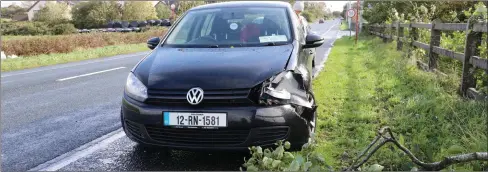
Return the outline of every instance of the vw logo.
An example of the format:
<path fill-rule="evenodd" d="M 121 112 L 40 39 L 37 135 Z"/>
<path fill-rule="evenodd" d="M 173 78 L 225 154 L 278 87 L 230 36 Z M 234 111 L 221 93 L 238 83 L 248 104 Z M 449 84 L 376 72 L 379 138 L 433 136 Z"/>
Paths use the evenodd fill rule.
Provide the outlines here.
<path fill-rule="evenodd" d="M 196 105 L 200 103 L 203 99 L 204 95 L 204 91 L 200 88 L 196 87 L 198 88 L 193 88 L 189 90 L 186 97 L 188 102 L 192 105 Z"/>

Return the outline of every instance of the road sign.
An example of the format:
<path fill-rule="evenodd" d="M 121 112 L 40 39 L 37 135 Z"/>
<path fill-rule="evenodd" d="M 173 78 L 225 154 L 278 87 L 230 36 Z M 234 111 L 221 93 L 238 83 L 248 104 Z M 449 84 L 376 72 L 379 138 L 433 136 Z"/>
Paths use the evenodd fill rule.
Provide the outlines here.
<path fill-rule="evenodd" d="M 355 10 L 353 9 L 349 9 L 347 12 L 347 16 L 351 18 L 355 16 Z"/>

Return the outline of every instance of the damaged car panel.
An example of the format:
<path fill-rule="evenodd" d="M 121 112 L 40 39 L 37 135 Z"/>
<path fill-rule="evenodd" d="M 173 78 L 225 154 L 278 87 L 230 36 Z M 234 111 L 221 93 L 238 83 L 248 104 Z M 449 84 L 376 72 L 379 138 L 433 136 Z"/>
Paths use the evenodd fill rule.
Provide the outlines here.
<path fill-rule="evenodd" d="M 308 141 L 315 128 L 316 114 L 316 105 L 311 85 L 314 54 L 311 50 L 323 44 L 323 38 L 312 34 L 305 37 L 297 18 L 289 3 L 283 2 L 227 2 L 204 5 L 189 10 L 176 22 L 161 41 L 157 38 L 151 39 L 148 43 L 153 51 L 133 68 L 128 77 L 122 101 L 121 122 L 126 135 L 135 142 L 143 145 L 182 149 L 219 149 L 246 150 L 250 146 L 271 146 L 278 140 L 287 140 L 299 148 Z"/>

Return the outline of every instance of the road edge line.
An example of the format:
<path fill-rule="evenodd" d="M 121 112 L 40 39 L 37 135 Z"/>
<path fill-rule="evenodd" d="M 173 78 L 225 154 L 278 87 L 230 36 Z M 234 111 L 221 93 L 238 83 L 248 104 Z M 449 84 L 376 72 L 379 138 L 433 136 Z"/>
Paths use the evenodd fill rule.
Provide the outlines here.
<path fill-rule="evenodd" d="M 339 30 L 335 35 L 335 39 L 332 41 L 331 46 L 327 52 L 325 53 L 326 57 L 321 63 L 318 67 L 319 67 L 315 73 L 313 75 L 313 79 L 315 79 L 321 72 L 325 67 L 325 65 L 328 59 L 328 55 L 329 56 L 335 42 L 338 38 L 338 36 L 341 30 Z M 326 33 L 327 33 L 332 29 L 332 27 L 337 26 L 336 25 L 332 26 Z M 325 33 L 323 34 L 324 36 L 325 34 Z"/>
<path fill-rule="evenodd" d="M 121 128 L 118 129 L 89 142 L 79 147 L 61 155 L 53 159 L 39 165 L 27 171 L 56 171 L 82 158 L 87 156 L 100 149 L 107 146 L 111 143 L 125 136 L 125 134 Z"/>

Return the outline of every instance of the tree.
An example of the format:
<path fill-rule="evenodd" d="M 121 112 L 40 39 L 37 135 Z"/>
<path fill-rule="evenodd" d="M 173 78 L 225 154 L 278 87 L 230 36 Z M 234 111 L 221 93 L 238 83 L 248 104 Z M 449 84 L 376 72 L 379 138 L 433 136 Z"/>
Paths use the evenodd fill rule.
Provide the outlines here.
<path fill-rule="evenodd" d="M 95 6 L 92 11 L 89 12 L 87 18 L 95 27 L 98 26 L 102 26 L 107 23 L 107 22 L 116 20 L 120 20 L 122 16 L 122 10 L 121 5 L 114 1 L 102 1 L 97 3 L 100 5 Z"/>
<path fill-rule="evenodd" d="M 39 10 L 39 12 L 35 14 L 34 20 L 39 21 L 41 21 L 49 23 L 56 23 L 63 22 L 71 20 L 71 16 L 68 5 L 64 3 L 58 3 L 52 2 L 48 1 L 50 2 L 46 2 L 46 4 L 43 8 Z"/>
<path fill-rule="evenodd" d="M 205 1 L 179 1 L 178 4 L 177 10 L 176 12 L 178 16 L 182 15 L 184 13 L 188 10 L 192 8 L 200 5 L 204 5 L 205 3 Z"/>
<path fill-rule="evenodd" d="M 34 5 L 35 2 L 36 4 L 36 1 L 21 1 L 21 7 L 27 9 Z"/>
<path fill-rule="evenodd" d="M 156 8 L 157 16 L 160 19 L 166 19 L 170 18 L 172 12 L 170 8 L 167 6 L 161 3 L 160 3 L 154 8 Z"/>
<path fill-rule="evenodd" d="M 473 7 L 476 2 L 463 1 L 446 1 L 448 2 L 425 1 L 421 2 L 417 1 L 410 1 L 412 2 L 404 1 L 397 1 L 393 2 L 368 2 L 367 6 L 364 10 L 363 15 L 364 18 L 371 23 L 383 23 L 390 19 L 391 21 L 398 20 L 406 20 L 414 22 L 430 22 L 435 19 L 439 19 L 443 22 L 447 23 L 458 22 L 464 22 L 468 18 L 463 11 L 468 10 Z"/>
<path fill-rule="evenodd" d="M 4 18 L 13 18 L 13 16 L 20 13 L 25 12 L 25 9 L 17 5 L 13 4 L 6 7 L 1 8 L 1 17 Z"/>
<path fill-rule="evenodd" d="M 333 11 L 332 14 L 335 18 L 336 16 L 336 18 L 341 16 L 341 12 L 339 11 Z"/>
<path fill-rule="evenodd" d="M 304 10 L 302 13 L 302 14 L 309 22 L 313 22 L 318 18 L 327 18 L 329 17 L 327 13 L 326 12 L 327 9 L 325 3 L 321 2 L 317 3 L 318 2 L 305 2 L 304 5 Z"/>
<path fill-rule="evenodd" d="M 72 12 L 73 18 L 73 22 L 77 28 L 93 28 L 102 26 L 110 21 L 116 20 L 120 20 L 122 15 L 122 10 L 121 5 L 114 1 L 91 1 L 87 2 L 83 2 L 76 4 L 73 8 Z"/>
<path fill-rule="evenodd" d="M 125 20 L 142 20 L 157 19 L 157 15 L 156 11 L 151 2 L 147 1 L 128 1 L 124 3 L 122 19 Z"/>

